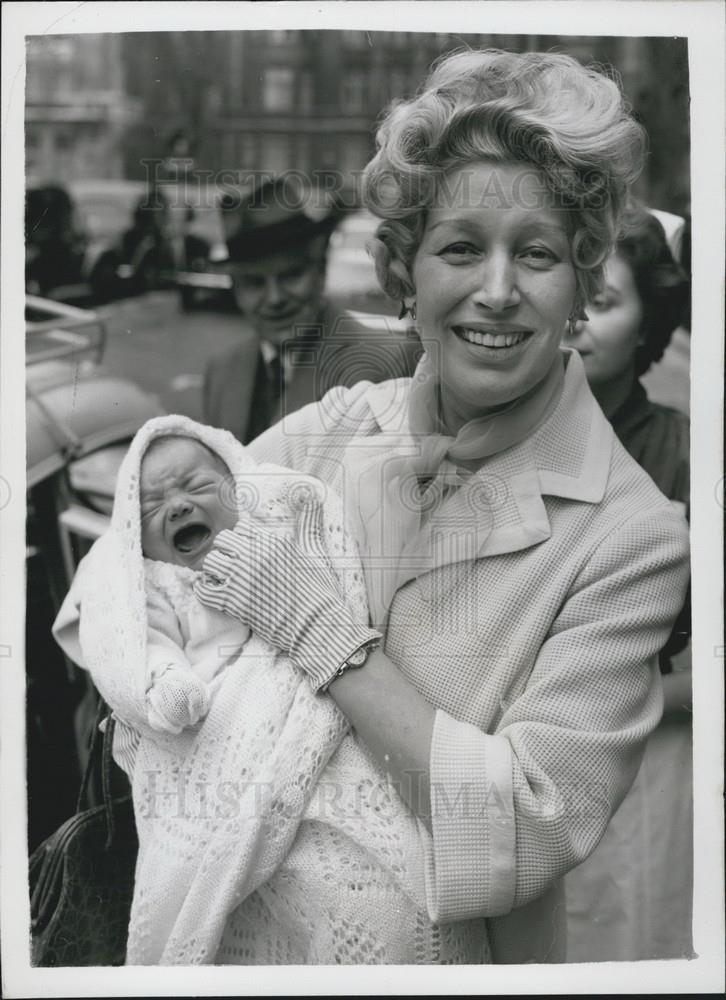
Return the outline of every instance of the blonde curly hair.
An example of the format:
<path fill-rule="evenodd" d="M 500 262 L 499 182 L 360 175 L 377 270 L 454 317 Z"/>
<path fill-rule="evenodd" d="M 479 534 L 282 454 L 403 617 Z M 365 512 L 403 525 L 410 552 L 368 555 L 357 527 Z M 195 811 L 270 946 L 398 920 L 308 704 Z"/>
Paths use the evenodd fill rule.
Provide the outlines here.
<path fill-rule="evenodd" d="M 604 262 L 616 241 L 628 191 L 641 169 L 646 145 L 645 132 L 631 115 L 617 82 L 599 68 L 584 66 L 568 55 L 551 53 L 514 53 L 492 49 L 454 53 L 441 59 L 414 99 L 393 102 L 376 133 L 377 152 L 363 174 L 363 199 L 369 210 L 382 219 L 370 248 L 382 290 L 397 300 L 414 295 L 410 267 L 423 235 L 427 211 L 446 172 L 480 159 L 531 164 L 540 170 L 557 203 L 569 209 L 571 248 L 577 278 L 576 309 L 599 290 Z"/>

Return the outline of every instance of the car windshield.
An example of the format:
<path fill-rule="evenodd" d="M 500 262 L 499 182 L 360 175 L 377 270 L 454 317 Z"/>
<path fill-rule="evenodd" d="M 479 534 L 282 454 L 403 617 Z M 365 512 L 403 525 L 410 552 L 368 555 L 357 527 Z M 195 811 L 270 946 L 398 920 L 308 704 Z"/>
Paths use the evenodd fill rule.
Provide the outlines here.
<path fill-rule="evenodd" d="M 84 228 L 91 239 L 105 242 L 113 240 L 131 224 L 133 209 L 146 189 L 144 182 L 114 181 L 84 181 L 71 184 L 69 187 Z"/>
<path fill-rule="evenodd" d="M 110 180 L 81 182 L 71 185 L 70 189 L 84 227 L 93 241 L 112 242 L 132 224 L 133 211 L 148 188 L 144 182 Z M 177 233 L 187 232 L 202 237 L 212 244 L 223 243 L 224 239 L 221 223 L 217 209 L 218 191 L 212 186 L 205 185 L 162 183 L 159 187 L 164 191 L 169 207 L 169 223 L 172 230 Z M 188 218 L 190 208 L 192 217 Z"/>

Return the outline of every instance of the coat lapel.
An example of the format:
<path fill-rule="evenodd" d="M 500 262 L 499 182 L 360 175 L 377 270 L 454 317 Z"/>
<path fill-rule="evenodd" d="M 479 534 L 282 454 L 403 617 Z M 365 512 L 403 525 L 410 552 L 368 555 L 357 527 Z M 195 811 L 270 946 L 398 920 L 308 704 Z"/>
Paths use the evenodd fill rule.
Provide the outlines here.
<path fill-rule="evenodd" d="M 260 347 L 258 336 L 246 323 L 240 331 L 240 339 L 234 350 L 210 361 L 205 378 L 204 401 L 205 420 L 212 425 L 231 430 L 240 441 L 245 441 L 247 437 Z"/>

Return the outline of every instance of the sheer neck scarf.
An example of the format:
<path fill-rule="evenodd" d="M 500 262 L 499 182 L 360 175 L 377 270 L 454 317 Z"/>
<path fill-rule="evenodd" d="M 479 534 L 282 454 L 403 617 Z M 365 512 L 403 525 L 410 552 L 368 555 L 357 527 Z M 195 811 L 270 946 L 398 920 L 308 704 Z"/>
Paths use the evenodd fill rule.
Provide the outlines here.
<path fill-rule="evenodd" d="M 560 398 L 564 383 L 564 355 L 558 353 L 542 381 L 502 410 L 467 422 L 455 436 L 447 432 L 440 414 L 440 380 L 428 355 L 423 356 L 412 378 L 407 403 L 408 432 L 402 435 L 383 432 L 372 438 L 354 438 L 346 453 L 346 515 L 359 543 L 373 623 L 383 626 L 402 576 L 401 557 L 410 552 L 424 524 L 450 495 L 458 489 L 486 460 L 531 436 L 551 414 Z"/>

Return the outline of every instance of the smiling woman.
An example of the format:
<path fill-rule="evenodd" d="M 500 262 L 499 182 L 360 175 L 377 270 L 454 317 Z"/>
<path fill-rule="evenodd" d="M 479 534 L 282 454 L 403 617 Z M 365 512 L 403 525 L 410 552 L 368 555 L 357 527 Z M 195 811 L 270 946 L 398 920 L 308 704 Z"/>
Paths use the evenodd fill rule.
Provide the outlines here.
<path fill-rule="evenodd" d="M 645 741 L 662 713 L 662 693 L 656 658 L 682 605 L 688 577 L 687 524 L 619 443 L 588 387 L 581 359 L 559 343 L 599 286 L 644 142 L 614 81 L 564 55 L 486 51 L 457 54 L 439 64 L 413 100 L 396 103 L 382 122 L 363 186 L 368 208 L 381 219 L 373 249 L 381 285 L 415 315 L 425 352 L 413 377 L 334 388 L 319 401 L 290 414 L 250 444 L 244 456 L 317 477 L 331 496 L 340 495 L 360 553 L 369 614 L 364 627 L 353 586 L 342 586 L 340 574 L 351 564 L 319 509 L 310 509 L 294 539 L 269 530 L 256 550 L 244 520 L 218 534 L 189 590 L 220 623 L 236 622 L 293 661 L 319 710 L 333 702 L 349 722 L 360 761 L 341 774 L 332 755 L 334 800 L 319 823 L 303 816 L 305 861 L 292 848 L 285 860 L 295 880 L 311 874 L 309 892 L 288 896 L 274 874 L 244 900 L 237 894 L 212 894 L 224 928 L 199 960 L 232 963 L 457 963 L 562 961 L 565 957 L 562 877 L 592 853 L 637 772 Z M 425 864 L 414 865 L 401 837 L 364 792 L 381 786 L 396 792 L 398 814 L 412 819 Z M 384 892 L 377 845 L 385 845 L 386 872 L 411 879 L 404 892 L 422 903 L 410 922 L 404 899 Z M 183 841 L 208 862 L 218 849 L 196 826 Z M 194 941 L 207 895 L 180 903 Z M 365 845 L 364 856 L 350 860 L 353 843 Z M 169 962 L 186 960 L 170 941 Z M 143 927 L 157 926 L 153 914 L 145 913 Z M 260 707 L 271 689 L 260 688 Z"/>
<path fill-rule="evenodd" d="M 342 494 L 361 552 L 372 619 L 385 641 L 355 670 L 297 634 L 315 666 L 305 668 L 316 688 L 325 686 L 371 754 L 433 835 L 427 909 L 443 933 L 466 925 L 473 941 L 490 940 L 494 962 L 555 961 L 564 959 L 562 876 L 591 853 L 636 772 L 645 739 L 658 722 L 662 701 L 655 656 L 667 638 L 687 587 L 687 525 L 619 444 L 589 390 L 579 356 L 559 345 L 601 286 L 604 263 L 615 240 L 630 185 L 640 167 L 644 139 L 614 81 L 564 55 L 473 50 L 442 60 L 413 100 L 395 102 L 378 130 L 378 151 L 363 176 L 366 207 L 381 219 L 372 247 L 381 286 L 413 315 L 426 351 L 413 378 L 332 391 L 319 403 L 289 416 L 249 445 L 253 456 L 317 475 Z M 204 572 L 196 594 L 211 607 L 221 607 L 273 641 L 265 616 L 243 606 L 235 594 L 264 586 L 269 616 L 284 608 L 284 591 L 273 572 L 304 580 L 305 551 L 252 564 L 226 531 L 203 567 L 225 577 L 221 591 Z"/>
<path fill-rule="evenodd" d="M 442 416 L 447 427 L 454 433 L 469 420 L 492 413 L 533 389 L 558 360 L 560 341 L 575 295 L 576 279 L 569 246 L 567 213 L 556 205 L 553 195 L 543 188 L 536 171 L 524 165 L 482 161 L 451 171 L 428 213 L 423 238 L 411 265 L 416 294 L 417 319 L 424 334 L 426 351 L 439 353 Z M 493 204 L 486 194 L 494 188 L 498 193 Z"/>

